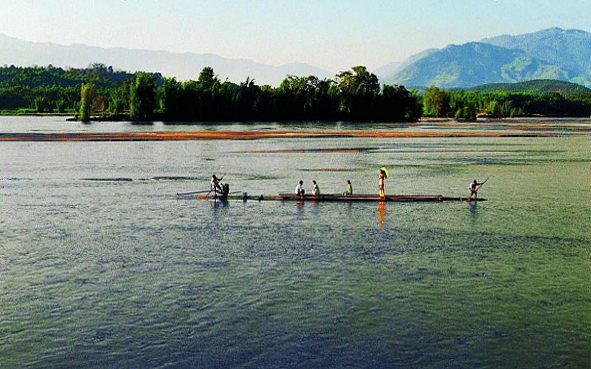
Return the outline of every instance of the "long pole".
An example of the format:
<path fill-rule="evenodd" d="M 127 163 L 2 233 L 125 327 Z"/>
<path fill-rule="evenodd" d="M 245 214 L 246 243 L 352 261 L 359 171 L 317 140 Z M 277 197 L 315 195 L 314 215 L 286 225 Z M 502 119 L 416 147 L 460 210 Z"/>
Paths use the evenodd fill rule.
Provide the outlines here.
<path fill-rule="evenodd" d="M 481 183 L 477 190 L 478 190 L 490 179 L 488 178 L 483 182 Z"/>
<path fill-rule="evenodd" d="M 182 196 L 198 194 L 207 193 L 212 192 L 207 190 L 206 190 L 204 191 L 189 192 L 185 193 L 178 193 L 175 195 L 179 196 Z"/>

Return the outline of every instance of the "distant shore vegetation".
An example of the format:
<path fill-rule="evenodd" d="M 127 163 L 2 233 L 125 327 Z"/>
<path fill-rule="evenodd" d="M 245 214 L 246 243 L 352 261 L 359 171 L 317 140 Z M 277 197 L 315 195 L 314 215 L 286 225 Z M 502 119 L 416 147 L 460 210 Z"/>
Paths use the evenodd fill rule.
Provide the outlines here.
<path fill-rule="evenodd" d="M 279 87 L 259 86 L 250 77 L 240 83 L 221 81 L 210 67 L 205 67 L 199 75 L 198 79 L 181 82 L 173 78 L 164 78 L 161 82 L 152 74 L 138 73 L 135 78 L 122 84 L 119 88 L 110 92 L 108 100 L 107 113 L 115 116 L 128 114 L 130 120 L 146 120 L 155 119 L 178 122 L 209 121 L 319 121 L 342 120 L 365 121 L 416 121 L 422 115 L 422 108 L 419 102 L 420 98 L 401 86 L 380 86 L 378 79 L 364 67 L 358 66 L 349 71 L 339 73 L 334 80 L 330 79 L 321 80 L 314 76 L 303 77 L 288 76 Z M 80 118 L 85 121 L 97 113 L 93 108 L 102 94 L 93 84 L 87 83 L 81 86 Z"/>
<path fill-rule="evenodd" d="M 523 116 L 589 117 L 591 113 L 591 91 L 579 91 L 571 93 L 558 90 L 550 91 L 532 91 L 514 92 L 498 90 L 478 91 L 458 89 L 450 90 L 445 90 L 430 86 L 422 95 L 423 109 L 423 115 L 430 117 L 441 117 L 470 120 L 476 120 L 477 116 L 485 116 L 495 118 L 503 118 Z"/>
<path fill-rule="evenodd" d="M 374 74 L 361 65 L 339 73 L 332 79 L 320 79 L 314 76 L 287 76 L 277 88 L 267 85 L 259 86 L 251 78 L 239 83 L 220 80 L 211 67 L 204 67 L 197 79 L 182 82 L 172 78 L 165 78 L 159 73 L 131 73 L 115 70 L 102 64 L 94 64 L 85 69 L 65 69 L 53 67 L 0 67 L 0 114 L 8 115 L 23 114 L 53 114 L 74 115 L 79 119 L 129 120 L 138 121 L 159 120 L 171 122 L 272 121 L 369 121 L 392 122 L 415 121 L 422 117 L 435 117 L 475 120 L 479 115 L 498 118 L 521 116 L 561 116 L 586 117 L 591 114 L 591 91 L 573 86 L 566 86 L 560 81 L 530 81 L 521 87 L 510 84 L 483 88 L 443 90 L 432 86 L 423 91 L 408 90 L 403 86 L 382 85 Z M 514 91 L 525 87 L 528 91 Z"/>

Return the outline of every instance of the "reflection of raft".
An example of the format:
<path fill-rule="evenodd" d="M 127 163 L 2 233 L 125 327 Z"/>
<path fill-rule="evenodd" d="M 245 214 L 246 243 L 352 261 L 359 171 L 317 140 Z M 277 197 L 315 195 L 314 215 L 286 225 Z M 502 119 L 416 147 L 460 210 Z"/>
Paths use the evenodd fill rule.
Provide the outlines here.
<path fill-rule="evenodd" d="M 304 201 L 329 202 L 378 202 L 382 201 L 389 202 L 430 202 L 453 201 L 467 201 L 467 197 L 445 197 L 441 195 L 396 195 L 398 194 L 387 195 L 383 198 L 372 194 L 362 194 L 349 196 L 345 196 L 336 194 L 327 194 L 318 196 L 308 195 L 304 195 Z M 228 196 L 226 200 L 261 201 L 301 201 L 301 198 L 295 194 L 280 194 L 276 196 L 250 196 L 245 194 L 240 196 Z M 201 196 L 197 199 L 207 199 L 212 200 L 211 196 Z M 486 201 L 486 199 L 480 198 L 478 199 L 473 199 L 470 201 Z"/>

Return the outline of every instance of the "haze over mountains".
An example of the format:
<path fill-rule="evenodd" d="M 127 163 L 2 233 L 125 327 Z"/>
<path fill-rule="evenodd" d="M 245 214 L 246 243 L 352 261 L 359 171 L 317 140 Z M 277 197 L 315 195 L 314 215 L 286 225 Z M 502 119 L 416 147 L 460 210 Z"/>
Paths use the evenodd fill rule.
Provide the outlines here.
<path fill-rule="evenodd" d="M 51 64 L 57 67 L 69 67 L 82 68 L 94 63 L 101 63 L 113 66 L 114 68 L 133 72 L 138 71 L 159 72 L 166 76 L 174 76 L 181 80 L 197 79 L 202 68 L 210 65 L 222 80 L 228 79 L 237 83 L 244 81 L 247 77 L 254 78 L 257 84 L 279 85 L 288 74 L 299 75 L 314 75 L 320 78 L 332 78 L 334 74 L 325 70 L 302 63 L 292 63 L 281 66 L 268 65 L 245 59 L 231 59 L 212 54 L 180 53 L 174 53 L 163 51 L 136 50 L 120 48 L 103 48 L 77 44 L 67 46 L 56 44 L 25 41 L 0 34 L 0 65 L 30 66 L 34 65 L 45 66 Z"/>
<path fill-rule="evenodd" d="M 389 63 L 374 70 L 382 83 L 405 85 L 409 87 L 425 87 L 433 85 L 445 88 L 471 87 L 484 84 L 520 82 L 535 79 L 558 79 L 591 86 L 591 33 L 578 30 L 564 30 L 557 27 L 532 33 L 514 36 L 506 35 L 458 45 L 450 45 L 442 49 L 428 49 L 401 62 Z M 135 50 L 120 48 L 103 48 L 77 44 L 69 46 L 25 41 L 0 34 L 0 64 L 23 66 L 38 65 L 42 66 L 50 64 L 61 67 L 84 67 L 98 62 L 131 72 L 139 71 L 160 72 L 165 76 L 175 76 L 181 80 L 196 79 L 204 66 L 211 66 L 223 81 L 227 78 L 234 82 L 242 82 L 248 77 L 254 78 L 257 84 L 279 85 L 286 76 L 291 74 L 301 76 L 314 75 L 320 78 L 334 78 L 334 73 L 303 63 L 293 63 L 281 66 L 268 65 L 245 59 L 231 59 L 212 54 L 176 53 L 160 51 Z"/>

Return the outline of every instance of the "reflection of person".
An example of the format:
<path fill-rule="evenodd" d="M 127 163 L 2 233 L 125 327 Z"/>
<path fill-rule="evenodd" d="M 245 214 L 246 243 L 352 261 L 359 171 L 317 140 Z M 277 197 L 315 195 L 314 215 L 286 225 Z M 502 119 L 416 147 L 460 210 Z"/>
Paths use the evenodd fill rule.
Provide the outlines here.
<path fill-rule="evenodd" d="M 477 201 L 471 202 L 472 201 L 467 201 L 468 207 L 468 209 L 471 215 L 475 215 L 477 214 L 476 209 L 477 211 L 477 206 L 478 202 Z"/>
<path fill-rule="evenodd" d="M 313 192 L 314 196 L 320 196 L 320 190 L 318 185 L 316 181 L 315 180 L 311 181 L 313 182 Z"/>
<path fill-rule="evenodd" d="M 385 226 L 385 218 L 386 220 L 385 213 L 385 201 L 379 201 L 378 204 L 378 211 L 377 209 L 378 217 L 378 228 L 379 230 L 383 230 Z"/>
<path fill-rule="evenodd" d="M 302 200 L 304 197 L 305 191 L 303 187 L 303 182 L 304 181 L 300 180 L 298 185 L 296 187 L 295 191 L 296 195 L 298 195 Z"/>
<path fill-rule="evenodd" d="M 476 200 L 478 196 L 478 192 L 477 194 L 479 188 L 478 186 L 482 185 L 482 183 L 478 183 L 476 179 L 474 179 L 474 180 L 470 186 L 469 188 L 470 192 L 470 196 L 469 196 L 468 200 L 472 199 L 472 197 L 473 195 Z"/>
<path fill-rule="evenodd" d="M 379 178 L 379 196 L 381 197 L 385 197 L 385 195 L 384 182 L 387 177 L 385 172 L 382 168 L 380 171 Z"/>
<path fill-rule="evenodd" d="M 347 188 L 346 192 L 343 193 L 343 196 L 349 196 L 353 195 L 353 191 L 351 181 L 349 180 L 347 180 Z"/>

